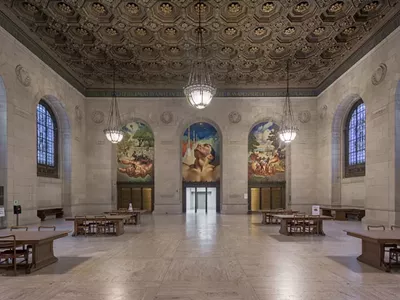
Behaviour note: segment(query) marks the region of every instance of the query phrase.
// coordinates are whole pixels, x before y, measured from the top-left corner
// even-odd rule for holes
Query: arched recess
[[[265,119],[255,123],[249,131],[248,140],[248,212],[272,209],[286,208],[286,176],[287,164],[286,159],[287,145],[280,140],[278,135],[279,127],[278,123],[269,119]]]
[[[155,174],[154,170],[155,164],[155,143],[153,131],[149,124],[141,119],[135,118],[125,121],[122,128],[124,132],[124,138],[116,147],[116,156],[117,208],[128,208],[131,202],[133,207],[153,212],[154,208],[154,192]]]
[[[7,105],[6,92],[3,79],[0,75],[0,208],[4,206],[5,216],[0,218],[0,229],[7,227],[7,166],[7,152],[8,148],[7,143]]]
[[[49,105],[55,115],[57,121],[59,132],[59,174],[61,182],[61,203],[65,215],[71,215],[72,213],[71,179],[72,169],[72,153],[71,149],[72,145],[71,138],[71,129],[70,120],[64,105],[56,96],[50,95],[45,95],[40,98],[36,99],[35,110],[38,103],[42,99]]]
[[[350,94],[341,101],[337,108],[333,117],[332,128],[331,156],[331,206],[340,206],[342,201],[341,191],[342,180],[342,176],[344,165],[344,135],[343,133],[348,113],[354,104],[362,98],[357,94]]]
[[[222,135],[217,125],[211,121],[202,119],[187,124],[180,136],[181,152],[180,150],[181,164],[182,192],[182,209],[183,213],[190,212],[197,212],[198,209],[204,209],[205,212],[221,212],[221,188],[220,184],[222,180]]]

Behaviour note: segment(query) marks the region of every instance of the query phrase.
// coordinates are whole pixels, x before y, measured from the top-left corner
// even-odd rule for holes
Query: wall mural
[[[275,181],[285,181],[285,144],[280,140],[278,135],[279,127],[278,125],[272,122],[262,122],[253,127],[253,128],[249,134],[248,145],[248,175],[249,183],[261,183]]]
[[[188,182],[216,182],[220,180],[220,139],[217,131],[214,126],[204,122],[192,124],[184,133],[182,140],[182,171],[183,181]]]
[[[154,182],[154,137],[150,128],[145,124],[141,122],[133,122],[123,126],[124,136],[122,141],[117,144],[117,159],[118,166],[117,181],[122,182],[136,182],[140,183],[147,182]]]

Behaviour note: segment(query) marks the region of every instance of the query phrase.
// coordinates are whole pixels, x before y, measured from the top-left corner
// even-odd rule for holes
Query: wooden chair
[[[367,230],[372,230],[370,229],[376,230],[380,230],[385,231],[385,226],[383,225],[368,225],[367,228]],[[390,244],[384,244],[385,252],[389,252],[389,256],[390,256],[390,249],[393,248],[397,248],[397,244],[392,244],[388,243]],[[389,257],[389,262],[390,262],[390,258]]]
[[[105,234],[106,232],[107,227],[106,220],[106,216],[102,215],[98,215],[100,216],[95,216],[96,230],[96,234],[101,234],[101,233]]]
[[[75,219],[76,227],[76,231],[77,229],[76,235],[80,235],[78,234],[81,233],[84,235],[86,235],[89,231],[89,225],[85,216],[76,216]]]
[[[29,259],[29,251],[25,249],[18,248],[16,241],[15,235],[9,235],[0,237],[0,265],[3,264],[6,266],[10,265],[10,260],[12,261],[12,265],[14,270],[14,275],[17,275],[17,258],[23,258],[26,264],[26,268],[28,267]]]
[[[311,234],[315,234],[319,235],[320,231],[320,226],[321,222],[320,217],[318,214],[317,216],[313,216],[313,218],[306,218],[306,222],[305,227],[306,227],[306,231]]]
[[[56,231],[56,226],[39,226],[38,229],[38,231],[42,231],[42,229],[48,230],[53,229],[51,230]]]
[[[303,233],[304,235],[305,230],[306,218],[306,214],[304,213],[296,213],[298,214],[294,214],[294,218],[291,220],[290,225],[290,232],[293,233]]]
[[[18,230],[23,231],[23,230],[28,231],[28,227],[26,226],[11,226],[10,229],[10,231],[14,231]]]

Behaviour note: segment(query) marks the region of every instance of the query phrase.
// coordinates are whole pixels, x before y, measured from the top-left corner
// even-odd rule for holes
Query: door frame
[[[220,182],[183,182],[182,185],[182,212],[186,214],[186,188],[216,188],[216,212],[220,214]],[[196,196],[197,198],[197,193]],[[207,213],[207,208],[206,211]]]
[[[248,186],[248,213],[250,214],[255,212],[251,210],[251,189],[254,188],[259,188],[257,189],[266,188],[274,188],[278,187],[282,188],[282,202],[285,206],[282,208],[286,208],[286,182],[271,182],[267,183],[257,184],[252,184]],[[270,190],[271,201],[272,199],[272,190]],[[261,191],[260,194],[260,205],[262,201],[261,196]]]
[[[154,210],[154,182],[142,183],[117,182],[117,208],[118,208],[120,201],[121,194],[120,191],[121,188],[141,188],[141,200],[142,198],[141,205],[141,209],[143,209],[143,189],[146,188],[151,188],[151,212],[155,211]],[[132,196],[132,191],[131,193],[131,198]]]

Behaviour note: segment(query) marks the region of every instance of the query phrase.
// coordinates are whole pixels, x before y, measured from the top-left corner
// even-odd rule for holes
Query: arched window
[[[58,148],[57,125],[55,117],[50,107],[45,101],[41,100],[37,106],[36,116],[37,134],[37,176],[58,177]]]
[[[346,146],[345,153],[345,177],[350,177],[365,176],[366,144],[366,112],[364,103],[361,99],[354,104],[349,113],[346,121],[345,134],[345,142]]]

